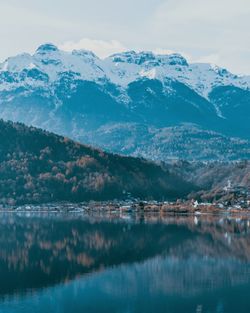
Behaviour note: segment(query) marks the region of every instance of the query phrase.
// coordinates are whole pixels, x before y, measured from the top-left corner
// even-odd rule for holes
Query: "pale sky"
[[[43,43],[51,42],[66,50],[76,49],[88,49],[92,50],[101,57],[125,50],[150,50],[162,53],[172,51],[181,53],[191,62],[210,62],[227,68],[235,73],[250,74],[250,0],[115,0],[0,0],[0,63],[9,56],[24,52],[34,52],[37,47]]]

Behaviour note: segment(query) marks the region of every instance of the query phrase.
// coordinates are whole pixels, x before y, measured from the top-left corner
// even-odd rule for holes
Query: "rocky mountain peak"
[[[50,43],[45,43],[47,44],[43,44],[38,47],[36,51],[36,53],[41,54],[46,54],[44,53],[59,51],[59,49],[54,44]]]

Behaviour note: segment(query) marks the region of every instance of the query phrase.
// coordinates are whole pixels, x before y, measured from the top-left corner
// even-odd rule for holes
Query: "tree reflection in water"
[[[45,215],[39,216],[14,215],[2,214],[0,225],[0,274],[1,312],[30,312],[32,307],[34,312],[70,312],[74,307],[74,312],[131,312],[197,312],[250,312],[250,300],[248,296],[250,289],[250,231],[248,219],[206,216],[202,217],[162,217],[150,215],[146,216],[127,216],[126,220],[112,216]]]

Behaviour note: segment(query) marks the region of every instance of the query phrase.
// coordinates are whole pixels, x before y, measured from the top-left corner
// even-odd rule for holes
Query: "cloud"
[[[96,0],[89,1],[85,0],[44,0],[39,2],[31,0],[12,0],[0,1],[0,36],[1,40],[0,61],[12,55],[26,51],[31,52],[35,51],[36,47],[45,42],[53,42],[65,50],[80,49],[92,50],[102,58],[115,52],[121,52],[125,50],[149,50],[162,54],[173,52],[181,53],[190,62],[205,61],[215,63],[236,73],[243,73],[250,74],[250,64],[249,60],[250,50],[249,30],[250,26],[250,0],[136,0],[129,0],[125,1],[109,0],[104,1]],[[94,40],[90,38],[99,38],[103,40]]]
[[[212,63],[217,65],[221,63],[221,60],[219,55],[215,53],[214,54],[206,55],[201,57],[196,60],[195,61],[199,63]]]
[[[84,38],[78,41],[67,41],[60,45],[59,44],[59,48],[65,51],[79,50],[83,49],[92,51],[101,58],[104,58],[118,52],[122,52],[128,50],[123,44],[116,40],[111,40],[107,41],[101,40],[97,40],[86,38]]]
[[[152,32],[155,36],[155,41],[160,42],[168,48],[178,51],[183,51],[188,54],[192,55],[192,59],[196,61],[202,59],[212,62],[220,62],[220,65],[227,67],[233,71],[250,73],[250,66],[249,62],[246,58],[246,52],[250,52],[249,30],[250,26],[250,1],[248,0],[188,0],[166,0],[158,6],[151,21],[151,26]]]
[[[249,0],[237,0],[237,2],[233,0],[187,0],[183,1],[173,0],[169,0],[157,8],[154,15],[153,24],[154,32],[159,34],[161,39],[165,37],[167,42],[176,49],[182,48],[182,47],[201,50],[214,49],[221,49],[225,47],[232,49],[238,47],[242,48],[249,44],[247,42],[248,30],[250,26],[249,16],[250,12],[250,4]]]
[[[156,54],[162,55],[166,55],[176,53],[176,51],[168,49],[158,48],[157,48],[152,51]]]
[[[166,15],[176,22],[180,22],[180,18],[184,19],[184,22],[188,20],[189,21],[200,20],[211,23],[216,22],[222,23],[225,21],[231,20],[243,15],[247,16],[250,11],[250,5],[249,0],[237,0],[237,2],[234,0],[209,0],[211,1],[203,0],[168,0],[162,2],[158,7],[155,14],[166,16]]]

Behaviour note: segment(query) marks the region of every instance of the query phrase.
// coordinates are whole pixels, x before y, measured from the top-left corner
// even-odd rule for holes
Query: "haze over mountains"
[[[100,147],[109,151],[136,156],[141,156],[155,160],[166,160],[178,158],[190,160],[227,160],[250,159],[250,76],[236,76],[225,69],[207,64],[188,64],[187,60],[179,54],[165,55],[156,55],[150,52],[137,53],[133,51],[116,54],[102,60],[89,51],[74,51],[70,53],[62,51],[52,44],[46,44],[39,47],[34,55],[24,54],[9,58],[0,65],[0,117],[6,119],[40,127],[85,143]]]

